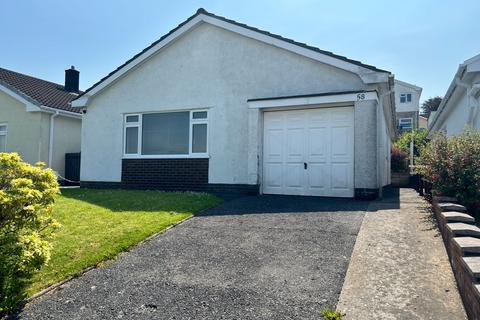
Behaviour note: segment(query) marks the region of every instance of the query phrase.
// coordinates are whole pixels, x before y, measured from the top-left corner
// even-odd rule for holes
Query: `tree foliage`
[[[427,133],[426,129],[421,129],[403,133],[396,141],[394,144],[395,147],[400,149],[404,151],[410,155],[410,143],[413,137],[414,147],[414,156],[419,156],[422,148],[424,148],[427,143],[426,135]]]
[[[442,97],[438,96],[434,97],[431,97],[423,102],[421,108],[421,114],[426,117],[428,118],[430,115],[432,111],[436,111],[438,108],[442,100]]]
[[[16,303],[24,297],[24,288],[32,274],[48,261],[51,249],[48,239],[54,230],[58,226],[51,216],[52,207],[54,202],[54,197],[59,191],[55,175],[51,169],[45,169],[41,163],[33,166],[22,161],[17,153],[0,153],[0,315],[12,310]]]

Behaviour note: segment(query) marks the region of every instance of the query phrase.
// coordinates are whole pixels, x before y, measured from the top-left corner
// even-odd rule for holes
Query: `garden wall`
[[[440,232],[441,232],[462,299],[469,319],[480,319],[480,229],[475,224],[475,219],[467,213],[465,207],[455,203],[455,199],[438,197],[434,197],[432,201]]]

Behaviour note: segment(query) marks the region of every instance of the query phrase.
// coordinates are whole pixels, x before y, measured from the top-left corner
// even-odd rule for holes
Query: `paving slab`
[[[467,319],[443,242],[434,220],[429,205],[419,197],[413,189],[400,189],[399,206],[392,208],[389,203],[397,200],[391,197],[379,202],[371,202],[358,236],[337,308],[346,314],[346,320],[365,320],[380,319],[384,320],[407,319],[432,319],[463,320]]]
[[[437,205],[440,209],[442,211],[450,211],[465,212],[467,211],[466,207],[456,203],[447,202],[443,203],[438,203]]]
[[[477,278],[479,278],[480,276],[480,257],[463,257],[462,259],[463,263],[467,266],[467,268],[472,276],[472,277]]]
[[[462,253],[480,254],[480,240],[479,238],[471,237],[457,237],[453,238],[453,240],[454,245],[455,244],[461,249]]]
[[[465,236],[480,237],[480,228],[474,225],[465,223],[456,222],[454,223],[447,223],[446,225],[448,229],[452,232],[454,236]]]
[[[459,212],[453,211],[443,211],[445,212],[440,212],[440,215],[448,222],[458,222],[471,223],[475,223],[475,218],[470,215],[466,213]]]

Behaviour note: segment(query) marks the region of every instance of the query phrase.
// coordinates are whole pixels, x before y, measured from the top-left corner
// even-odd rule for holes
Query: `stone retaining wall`
[[[437,220],[439,229],[442,235],[451,264],[464,305],[466,311],[469,319],[480,319],[480,286],[479,282],[480,278],[480,229],[475,224],[475,219],[467,213],[465,207],[456,203],[455,199],[439,197],[433,197],[433,204],[434,210]]]

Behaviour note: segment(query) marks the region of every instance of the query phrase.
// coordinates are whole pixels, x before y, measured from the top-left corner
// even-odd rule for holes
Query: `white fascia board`
[[[34,103],[28,99],[7,87],[5,86],[0,84],[0,91],[3,92],[13,98],[22,103],[26,105],[26,110],[29,112],[41,111],[40,106]]]
[[[67,117],[79,119],[82,119],[82,114],[77,113],[59,109],[49,107],[45,106],[40,106],[39,111],[45,111],[49,113],[56,114]]]
[[[264,100],[250,101],[248,103],[249,108],[254,109],[272,108],[279,107],[304,106],[308,105],[327,104],[335,104],[369,100],[374,100],[378,102],[378,96],[376,92],[360,92],[356,93],[353,93],[323,96],[301,97],[296,97],[280,99],[273,98]]]
[[[475,62],[480,61],[480,54],[477,55],[471,58],[466,60],[465,62],[464,60],[464,64],[468,64],[467,65],[472,63]]]
[[[71,102],[72,107],[79,107],[77,108],[86,107],[88,104],[89,100],[91,96],[89,92],[88,94],[86,94],[77,99],[76,99]]]
[[[395,83],[397,83],[401,85],[405,86],[417,91],[421,92],[423,90],[422,88],[412,84],[396,79],[395,78]]]
[[[271,45],[290,51],[326,64],[331,65],[358,75],[365,84],[384,82],[388,81],[388,72],[377,72],[337,58],[314,51],[262,33],[248,29],[244,27],[206,15],[200,14],[178,29],[167,37],[115,72],[102,82],[92,89],[87,94],[90,98],[109,85],[139,64],[145,61],[159,50],[167,45],[200,23],[204,22]],[[76,107],[86,107],[89,101],[88,97],[83,96],[73,101],[72,105]]]
[[[449,87],[432,119],[428,127],[427,138],[431,131],[439,131],[439,119],[444,117],[450,105],[449,103],[451,98],[454,93],[457,86],[457,80],[461,80],[463,76],[466,66],[465,64],[460,64],[454,77]]]

